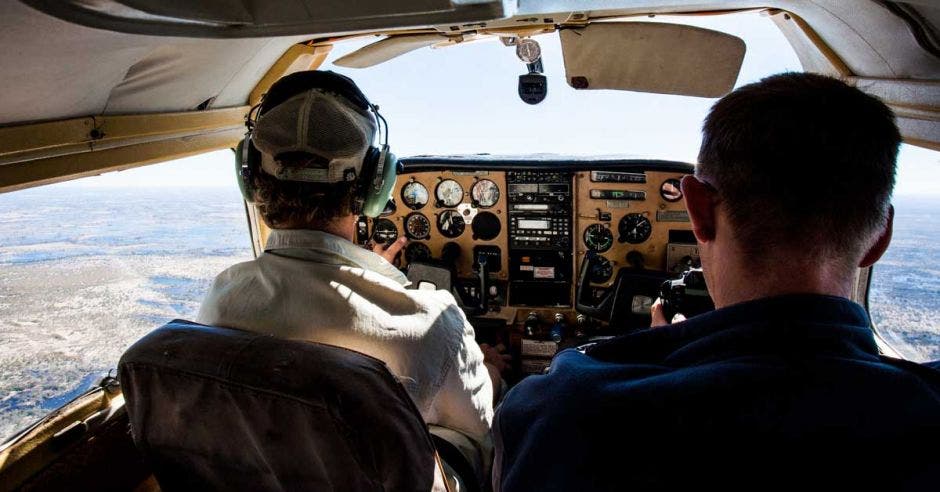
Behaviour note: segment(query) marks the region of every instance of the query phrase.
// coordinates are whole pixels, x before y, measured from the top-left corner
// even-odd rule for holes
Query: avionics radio
[[[571,175],[567,173],[527,171],[507,172],[510,285],[509,302],[518,305],[570,305],[570,286],[572,271],[572,210]]]

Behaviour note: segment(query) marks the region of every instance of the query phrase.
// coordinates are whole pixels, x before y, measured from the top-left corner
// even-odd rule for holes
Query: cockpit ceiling
[[[195,2],[140,0],[63,2],[25,0],[0,2],[0,66],[0,82],[4,88],[0,126],[87,116],[189,111],[245,105],[251,91],[267,71],[292,44],[313,39],[325,39],[343,34],[417,28],[449,34],[486,29],[518,29],[530,26],[582,23],[592,19],[649,13],[686,13],[774,7],[795,14],[813,29],[853,75],[866,78],[940,80],[940,59],[922,45],[935,42],[940,8],[924,0],[899,4],[872,0],[847,2],[843,0],[745,0],[713,1],[679,0],[479,1],[418,0],[407,2],[364,2],[375,8],[365,13],[372,25],[352,18],[363,2],[319,2],[330,16],[303,23],[292,36],[238,38],[232,32],[209,39],[204,31],[200,36],[158,36],[126,33],[134,25],[126,18],[119,30],[87,27],[108,17],[104,15],[77,17],[68,22],[33,7],[40,7],[66,17],[68,8],[113,5],[112,15],[151,12],[137,17],[141,25],[172,21],[173,15],[199,17],[190,24],[231,29],[237,22],[215,17],[223,6],[238,5],[237,17],[250,36],[265,36],[270,32],[282,34],[273,24],[269,32],[254,20],[252,7],[259,2],[230,0]],[[915,13],[927,32],[915,35],[907,21],[887,7],[901,5]],[[446,5],[457,20],[447,24],[441,9]],[[385,15],[392,4],[403,16]],[[805,60],[808,69],[815,69],[812,59]]]

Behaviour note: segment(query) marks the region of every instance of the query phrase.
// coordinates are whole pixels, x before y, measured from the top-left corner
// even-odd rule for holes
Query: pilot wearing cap
[[[197,322],[344,347],[381,359],[403,383],[426,422],[460,433],[484,456],[488,456],[488,434],[493,414],[494,386],[504,363],[489,347],[487,359],[474,337],[474,330],[449,292],[406,289],[410,281],[390,262],[404,246],[404,239],[368,250],[353,243],[359,215],[378,216],[389,200],[398,163],[386,144],[374,145],[384,120],[350,79],[332,72],[309,71],[292,74],[278,81],[267,93],[254,120],[249,119],[249,135],[239,148],[240,182],[245,198],[256,205],[271,232],[263,251],[256,259],[232,266],[216,277],[201,307]]]

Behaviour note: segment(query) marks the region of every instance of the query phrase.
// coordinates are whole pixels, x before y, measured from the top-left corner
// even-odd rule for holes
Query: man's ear
[[[711,187],[694,176],[688,175],[681,180],[681,187],[696,239],[702,243],[714,241],[716,226],[716,192]]]
[[[892,238],[894,210],[893,205],[889,205],[887,220],[885,227],[875,242],[864,256],[859,264],[859,268],[865,268],[870,266],[877,262],[884,253],[888,247]]]

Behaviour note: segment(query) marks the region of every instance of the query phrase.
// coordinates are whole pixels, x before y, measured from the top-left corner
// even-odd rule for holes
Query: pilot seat
[[[260,334],[175,320],[147,335],[131,347],[120,360],[119,371],[134,441],[152,468],[162,490],[240,490],[281,491],[285,490],[402,491],[448,490],[430,433],[413,401],[382,361],[345,348],[307,342],[286,340]]]

